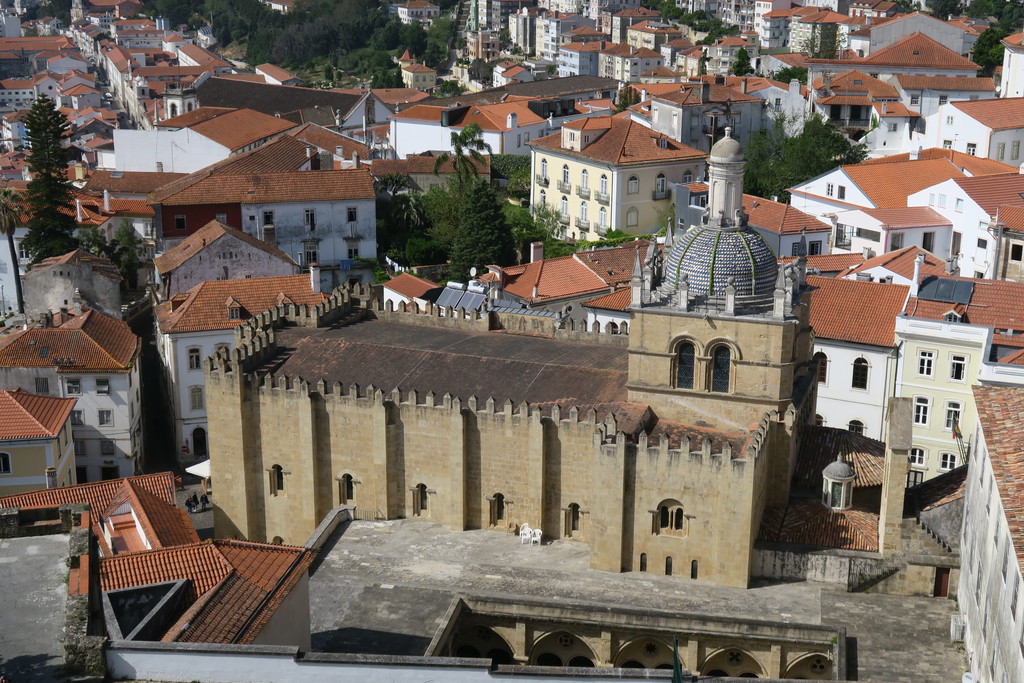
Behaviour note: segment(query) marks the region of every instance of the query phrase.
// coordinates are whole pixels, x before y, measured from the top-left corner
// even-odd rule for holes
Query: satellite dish
[[[475,267],[471,267],[470,272],[470,276],[475,278],[477,274],[477,268]]]

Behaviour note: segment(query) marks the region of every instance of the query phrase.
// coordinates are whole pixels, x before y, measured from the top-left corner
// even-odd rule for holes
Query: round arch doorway
[[[198,427],[192,430],[191,436],[193,447],[193,454],[196,459],[208,457],[207,438],[206,428]]]

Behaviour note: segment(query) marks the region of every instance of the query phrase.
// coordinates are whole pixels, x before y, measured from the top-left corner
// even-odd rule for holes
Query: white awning
[[[206,460],[186,468],[185,471],[191,474],[204,478],[208,478],[211,476],[210,463],[210,459]]]

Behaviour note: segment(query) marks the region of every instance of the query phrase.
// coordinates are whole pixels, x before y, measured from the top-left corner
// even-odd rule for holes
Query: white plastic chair
[[[542,538],[542,530],[538,528],[539,529],[533,529],[532,532],[531,545],[535,544],[540,545]]]
[[[532,529],[528,524],[524,523],[521,527],[519,532],[521,544],[526,543],[531,541],[532,535]]]

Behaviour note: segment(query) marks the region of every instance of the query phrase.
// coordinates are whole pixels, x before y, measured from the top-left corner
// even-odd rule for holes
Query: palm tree
[[[18,312],[24,314],[24,301],[17,251],[14,240],[15,231],[21,221],[22,207],[20,197],[12,187],[1,187],[0,192],[0,233],[6,236],[14,273],[15,289]]]
[[[492,154],[491,146],[483,140],[483,132],[478,124],[472,123],[467,125],[459,132],[451,132],[451,152],[443,152],[436,157],[434,165],[434,173],[437,174],[440,168],[451,159],[453,163],[459,188],[456,193],[461,195],[461,188],[467,180],[473,178],[485,162],[483,153]]]

